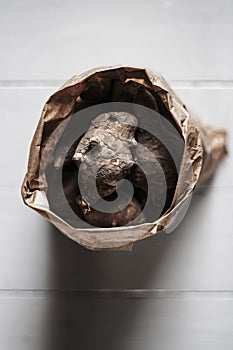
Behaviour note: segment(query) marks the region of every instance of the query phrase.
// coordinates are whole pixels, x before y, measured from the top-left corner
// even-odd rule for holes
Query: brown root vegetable
[[[114,212],[110,213],[103,212],[92,208],[87,208],[85,204],[82,199],[78,196],[77,201],[82,211],[83,216],[88,223],[94,226],[101,227],[110,227],[123,226],[131,223],[132,222],[139,224],[145,220],[144,214],[140,212],[142,209],[140,204],[134,197],[130,202],[125,208],[121,210],[110,201],[109,204],[113,206]]]
[[[112,97],[111,97],[113,102],[129,102],[133,103],[138,90],[141,85],[133,81],[126,82],[126,83],[120,81],[120,80],[116,80],[113,82],[112,91]]]
[[[100,115],[94,119],[90,127],[77,146],[73,159],[79,168],[79,177],[80,181],[83,185],[84,195],[84,199],[88,202],[96,202],[99,198],[99,196],[104,197],[109,195],[114,192],[119,181],[126,177],[134,163],[131,152],[131,148],[136,142],[134,138],[134,134],[137,126],[137,119],[131,114],[124,112],[111,112]],[[97,184],[97,193],[95,190]]]
[[[74,153],[73,160],[77,165],[79,169],[79,183],[81,195],[78,197],[77,201],[83,213],[85,220],[94,225],[98,222],[98,226],[102,224],[106,227],[110,225],[119,225],[119,222],[128,222],[135,218],[138,213],[135,209],[135,202],[142,210],[146,204],[145,209],[149,219],[152,220],[159,217],[163,210],[166,210],[171,202],[171,194],[174,192],[177,180],[177,171],[173,160],[167,149],[160,140],[145,130],[137,127],[138,121],[134,115],[124,112],[108,112],[100,115],[93,120],[90,127],[83,137],[80,141]],[[94,204],[99,202],[103,198],[109,196],[115,192],[120,181],[126,178],[133,184],[135,192],[133,200],[123,210],[116,209],[113,213],[104,213],[104,211],[96,210]],[[114,205],[110,201],[109,206]]]
[[[158,112],[159,110],[155,97],[147,90],[146,89],[146,88],[142,86],[137,89],[137,90],[134,97],[134,103],[137,104],[147,107],[153,110]]]
[[[55,169],[52,164],[47,170],[47,174],[46,174],[48,186],[48,191],[47,193],[50,204],[50,209],[55,213],[61,217],[71,223],[72,218],[72,214],[71,210],[79,216],[81,217],[82,213],[80,208],[77,203],[75,199],[78,196],[79,192],[78,184],[77,180],[78,172],[74,165],[68,166],[63,168],[63,171]]]
[[[141,105],[149,108],[156,111],[160,111],[157,104],[156,99],[150,91],[140,84],[133,81],[129,81],[125,83],[121,82],[120,80],[116,80],[113,84],[112,91],[112,101],[117,102],[129,102]]]
[[[147,169],[147,173],[154,175],[154,185],[160,186],[158,185],[161,184],[161,177],[160,179],[157,163],[158,161],[162,169],[166,179],[167,189],[175,188],[178,176],[176,167],[173,159],[169,152],[163,143],[155,136],[151,134],[147,131],[140,128],[138,128],[135,137],[138,143],[139,144],[144,146],[143,148],[135,147],[134,150],[135,153],[134,156],[136,159],[135,163],[143,164],[145,169]],[[142,176],[143,176],[142,172],[139,167],[135,167],[131,170],[133,170],[132,178],[134,178],[135,185],[140,187],[144,189],[143,181]],[[155,157],[153,160],[151,157],[150,153],[151,151]],[[149,152],[146,152],[147,149]]]
[[[93,76],[87,80],[87,85],[83,92],[80,94],[82,100],[89,103],[98,103],[103,101],[108,95],[110,91],[111,87],[111,83],[110,79],[104,78],[97,75]]]
[[[146,201],[151,201],[150,212],[153,215],[152,211],[154,207],[159,208],[164,201],[164,206],[163,211],[168,209],[172,199],[171,196],[174,193],[178,177],[176,166],[170,154],[165,146],[156,137],[145,130],[138,128],[135,137],[139,146],[133,149],[134,154],[135,164],[132,168],[130,174],[130,179],[136,188],[142,190],[146,195]],[[154,210],[156,216],[158,210]],[[148,188],[148,183],[150,183],[150,188]],[[145,199],[145,195],[141,197]]]

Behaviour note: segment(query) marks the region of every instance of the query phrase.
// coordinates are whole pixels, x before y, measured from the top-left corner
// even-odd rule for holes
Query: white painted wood
[[[3,350],[34,350],[49,349],[53,350],[76,349],[109,349],[113,350],[122,349],[132,350],[177,349],[204,350],[208,349],[217,350],[232,350],[233,344],[233,302],[232,297],[226,300],[221,298],[208,299],[196,298],[192,299],[160,298],[113,298],[71,295],[33,296],[16,295],[5,297],[0,297],[0,345]]]
[[[19,2],[3,0],[1,4],[0,21],[1,25],[0,36],[1,48],[0,65],[1,79],[63,79],[96,66],[119,64],[148,67],[161,71],[169,79],[194,79],[233,80],[233,73],[231,68],[233,59],[232,41],[233,37],[233,4],[231,0],[202,1],[198,0],[194,2],[169,0],[150,1],[112,1],[108,3],[104,0],[94,2],[89,0],[84,2],[72,0],[63,1],[52,1],[42,0],[38,2],[27,0],[23,0]]]
[[[233,2],[229,0],[186,1],[165,0],[136,2],[131,0],[105,1],[36,1],[23,0],[19,2],[2,0],[0,15],[0,41],[1,45],[0,66],[0,133],[1,167],[0,178],[1,218],[0,241],[0,350],[120,349],[125,350],[168,350],[172,349],[191,350],[233,350],[233,257],[232,212],[233,194],[232,123],[233,72],[231,68],[233,59]],[[219,127],[225,127],[229,133],[229,154],[222,162],[209,186],[201,188],[194,196],[187,215],[176,231],[169,235],[161,234],[137,243],[131,252],[89,252],[65,237],[31,209],[24,206],[20,197],[20,188],[26,169],[30,142],[44,104],[60,83],[75,74],[97,66],[114,64],[145,66],[160,71],[173,85],[185,104],[195,110],[202,120]]]
[[[0,106],[1,114],[0,118],[1,126],[0,130],[1,140],[1,168],[3,169],[0,174],[0,186],[6,187],[13,186],[17,186],[18,189],[22,182],[27,166],[30,144],[41,114],[44,105],[48,98],[57,88],[23,88],[0,88]]]

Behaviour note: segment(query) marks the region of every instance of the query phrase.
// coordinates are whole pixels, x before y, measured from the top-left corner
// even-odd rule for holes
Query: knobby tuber
[[[103,77],[95,76],[90,78],[89,77],[87,85],[83,92],[81,94],[81,99],[88,103],[98,103],[103,101],[108,95],[110,91],[111,87],[111,81],[108,79]]]
[[[141,213],[141,206],[139,202],[136,198],[133,198],[128,205],[126,205],[124,209],[119,208],[119,206],[114,204],[114,202],[110,202],[111,207],[113,212],[111,213],[105,213],[101,211],[91,208],[87,209],[85,200],[84,202],[81,196],[77,197],[77,202],[82,211],[83,216],[89,224],[96,226],[109,227],[122,226],[132,222],[139,224],[145,222],[145,217],[143,213]],[[110,200],[112,196],[114,200],[114,194],[104,198]]]
[[[104,226],[118,226],[127,224],[137,218],[147,201],[151,202],[149,216],[150,218],[162,213],[156,213],[156,207],[159,208],[162,201],[164,200],[164,205],[162,209],[167,208],[166,198],[167,194],[167,190],[174,190],[177,179],[177,174],[174,162],[166,148],[157,138],[145,130],[137,127],[138,123],[137,119],[134,115],[124,112],[108,112],[100,115],[92,121],[91,126],[80,141],[74,153],[73,160],[77,165],[79,169],[79,184],[82,184],[82,193],[77,197],[76,201],[82,209],[83,216],[91,224]],[[134,197],[131,203],[122,210],[114,209],[114,213],[111,214],[96,210],[92,205],[98,202],[100,197],[105,198],[116,192],[119,181],[126,178],[129,179],[134,186]],[[145,219],[144,213],[140,219],[141,221]],[[150,190],[148,192],[148,181],[150,184]]]
[[[99,196],[104,197],[114,192],[119,181],[126,177],[134,163],[131,151],[131,149],[136,142],[134,136],[137,125],[137,118],[131,114],[123,112],[111,112],[102,114],[93,120],[89,129],[79,143],[75,151],[73,159],[79,167],[82,165],[82,170],[79,175],[82,183],[85,194],[94,202],[98,200]],[[94,189],[97,184],[98,193],[94,193]]]

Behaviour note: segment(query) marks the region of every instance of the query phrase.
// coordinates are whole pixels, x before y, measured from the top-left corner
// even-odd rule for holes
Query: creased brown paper
[[[25,204],[39,212],[67,236],[81,245],[92,250],[115,249],[122,249],[129,250],[136,241],[173,227],[189,203],[192,194],[197,184],[207,180],[213,173],[222,157],[226,152],[226,133],[222,130],[216,130],[211,127],[203,126],[201,122],[195,118],[180,100],[162,77],[158,74],[147,69],[117,66],[98,68],[94,69],[72,78],[50,97],[45,105],[31,144],[28,168],[22,186],[22,196]],[[100,228],[86,229],[73,227],[50,210],[47,195],[47,185],[45,173],[47,163],[42,164],[42,173],[41,168],[41,153],[52,131],[58,129],[57,136],[62,135],[64,128],[59,129],[59,125],[64,121],[63,126],[69,123],[69,118],[74,111],[76,100],[85,89],[88,77],[99,74],[110,79],[120,79],[123,83],[133,81],[157,92],[165,105],[170,112],[184,140],[184,149],[175,194],[169,210],[153,223],[146,223],[134,226],[109,228]],[[47,151],[47,162],[52,155],[52,149]]]

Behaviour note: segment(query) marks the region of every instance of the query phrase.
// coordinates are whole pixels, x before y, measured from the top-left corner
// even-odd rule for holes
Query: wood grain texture
[[[43,0],[39,2],[24,0],[18,2],[2,0],[0,16],[0,40],[1,44],[0,67],[0,134],[1,156],[0,189],[1,202],[0,259],[0,350],[70,350],[77,349],[168,350],[172,349],[191,350],[233,350],[233,246],[232,223],[233,182],[232,136],[233,132],[232,112],[233,82],[232,64],[233,56],[232,42],[233,36],[233,4],[231,0],[199,1],[194,2],[167,0],[137,2],[133,1],[92,2]],[[228,130],[228,156],[223,160],[211,182],[206,186],[202,186],[193,198],[187,214],[179,227],[171,235],[161,234],[137,243],[131,252],[89,252],[65,237],[32,210],[24,206],[20,197],[20,188],[26,168],[30,142],[44,104],[49,96],[66,80],[74,75],[97,65],[122,64],[144,66],[160,71],[168,79],[186,105],[195,110],[203,121]]]
[[[45,349],[58,350],[80,348],[89,350],[93,349],[108,349],[115,350],[119,349],[138,350],[144,348],[148,350],[161,349],[188,349],[193,350],[198,349],[203,350],[207,348],[215,350],[231,350],[233,341],[233,298],[227,300],[219,298],[203,300],[198,298],[191,299],[159,298],[103,298],[89,295],[79,297],[70,295],[32,296],[15,296],[0,298],[1,315],[0,320],[0,344],[2,349],[7,350],[15,349],[17,344],[17,350],[38,350]]]
[[[199,1],[192,2],[183,0],[133,1],[114,0],[109,3],[103,0],[97,2],[89,1],[82,2],[73,0],[61,1],[42,0],[38,2],[27,0],[19,2],[3,0],[1,4],[1,29],[0,33],[1,51],[0,63],[1,71],[1,79],[63,79],[96,66],[121,64],[154,68],[164,74],[168,79],[217,80],[233,80],[233,73],[231,68],[233,57],[232,43],[233,33],[232,21],[233,21],[232,0]]]

